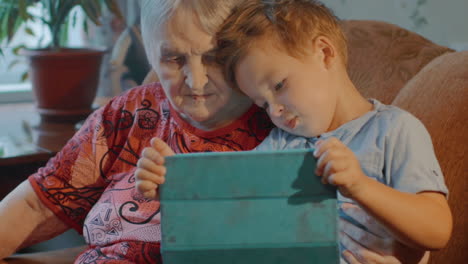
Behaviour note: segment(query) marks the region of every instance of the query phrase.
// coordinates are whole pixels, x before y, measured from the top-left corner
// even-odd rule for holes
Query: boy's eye
[[[203,55],[202,59],[204,64],[214,64],[216,62],[216,58],[215,54],[205,54],[207,55]]]
[[[283,88],[284,84],[284,80],[282,80],[282,81],[278,83],[274,86],[274,90],[277,91],[281,90]]]
[[[171,56],[169,57],[165,57],[163,60],[166,62],[179,64],[183,64],[185,62],[185,58],[181,56]]]
[[[269,106],[270,105],[266,102],[262,104],[261,107],[266,110],[267,110]]]

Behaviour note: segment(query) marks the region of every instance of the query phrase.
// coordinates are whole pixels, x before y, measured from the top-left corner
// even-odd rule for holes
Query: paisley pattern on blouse
[[[61,219],[71,227],[83,234],[89,247],[77,259],[74,263],[161,263],[160,248],[161,233],[160,228],[159,202],[143,198],[134,188],[136,163],[143,148],[149,145],[150,138],[159,137],[166,141],[176,153],[249,150],[257,146],[268,134],[272,127],[270,120],[264,111],[254,106],[238,120],[226,127],[210,132],[199,130],[184,122],[170,106],[158,82],[148,85],[134,88],[122,95],[113,99],[110,103],[94,112],[76,134],[57,155],[35,174],[31,175],[29,179],[40,199]]]

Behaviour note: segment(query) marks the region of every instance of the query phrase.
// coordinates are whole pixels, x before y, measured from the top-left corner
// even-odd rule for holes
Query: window
[[[44,25],[39,20],[30,23],[27,26],[34,30],[35,36],[28,35],[20,29],[9,44],[8,46],[2,43],[2,50],[4,54],[3,58],[0,58],[0,103],[8,103],[32,101],[33,99],[31,84],[29,80],[22,81],[22,75],[28,71],[28,63],[25,57],[15,55],[12,51],[12,47],[23,44],[27,47],[32,48],[38,47],[38,42],[43,46],[49,42],[51,38],[50,33]],[[77,12],[77,21],[75,27],[70,27],[68,35],[68,46],[83,46],[84,40],[81,33],[83,30],[81,20],[82,22],[84,17],[82,9],[78,8],[72,12]],[[30,7],[29,11],[34,14],[38,15],[41,10],[40,6],[36,7]],[[14,66],[9,68],[12,62],[15,62]],[[21,27],[26,27],[26,24]]]

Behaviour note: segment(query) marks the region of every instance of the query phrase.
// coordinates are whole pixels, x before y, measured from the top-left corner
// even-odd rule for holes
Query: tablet
[[[160,187],[162,241],[161,248],[164,264],[208,263],[279,263],[339,263],[338,234],[338,217],[336,189],[329,185],[322,184],[319,177],[314,174],[316,162],[311,149],[300,149],[268,152],[254,151],[180,154],[166,158],[167,171],[165,184]]]

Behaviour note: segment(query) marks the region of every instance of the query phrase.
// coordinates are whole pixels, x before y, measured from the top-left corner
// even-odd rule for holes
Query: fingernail
[[[356,206],[351,203],[347,202],[344,203],[342,203],[341,206],[342,209],[348,209],[353,208]]]
[[[344,252],[342,253],[345,258],[349,258],[351,256],[351,252],[348,250],[344,250],[346,251],[342,251]]]

